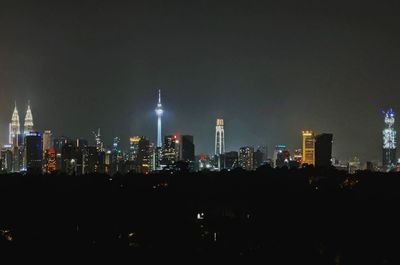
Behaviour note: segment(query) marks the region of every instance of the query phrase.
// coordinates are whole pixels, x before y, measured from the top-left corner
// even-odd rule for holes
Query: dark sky
[[[378,109],[391,106],[399,113],[400,53],[400,21],[398,1],[150,1],[36,1],[0,0],[0,135],[2,142],[6,141],[8,132],[7,125],[11,117],[13,105],[16,99],[23,119],[26,101],[31,100],[36,129],[52,129],[55,135],[81,136],[92,140],[90,132],[98,127],[102,128],[105,142],[111,143],[112,136],[120,136],[127,145],[129,135],[145,135],[155,141],[156,121],[154,113],[158,88],[163,89],[163,101],[166,112],[163,133],[186,133],[195,135],[196,153],[213,151],[215,118],[222,116],[226,121],[226,148],[233,151],[243,145],[286,144],[290,149],[301,147],[300,129],[309,128],[318,133],[329,132],[334,134],[334,155],[342,159],[348,159],[356,155],[363,159],[381,159],[381,132],[384,120]]]

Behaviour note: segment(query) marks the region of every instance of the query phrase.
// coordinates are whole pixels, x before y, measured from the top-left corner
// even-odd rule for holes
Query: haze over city
[[[30,98],[37,131],[51,129],[53,134],[92,139],[91,131],[101,127],[104,141],[110,144],[114,136],[120,136],[122,144],[127,146],[130,135],[146,135],[154,142],[156,137],[156,122],[154,112],[158,89],[162,88],[164,108],[163,132],[195,135],[196,153],[213,153],[215,119],[222,116],[225,120],[226,150],[235,150],[244,145],[268,145],[271,151],[276,144],[286,144],[290,150],[301,147],[301,129],[311,129],[318,133],[326,132],[334,134],[333,156],[345,160],[357,156],[364,160],[381,160],[383,117],[379,109],[391,106],[398,112],[399,55],[399,36],[397,27],[400,23],[395,1],[332,1],[316,2],[281,1],[274,3],[251,1],[203,1],[199,2],[175,1],[152,1],[138,2],[116,1],[84,1],[77,3],[69,1],[2,1],[0,15],[0,140],[7,143],[9,121],[16,100],[22,113]]]

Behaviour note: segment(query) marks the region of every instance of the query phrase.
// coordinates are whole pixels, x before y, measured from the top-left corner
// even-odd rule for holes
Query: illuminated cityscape
[[[110,144],[104,143],[99,129],[91,134],[95,137],[92,146],[88,140],[80,138],[74,140],[65,136],[53,137],[53,130],[45,130],[41,133],[34,131],[32,109],[28,103],[24,124],[24,134],[20,134],[20,126],[18,110],[16,103],[12,113],[9,128],[9,143],[3,145],[1,160],[2,172],[23,172],[29,170],[45,173],[59,171],[71,174],[87,174],[93,172],[111,174],[132,172],[145,174],[165,170],[171,171],[181,170],[182,165],[178,162],[184,162],[187,169],[193,172],[204,170],[218,171],[239,168],[250,171],[266,165],[275,168],[300,168],[305,165],[326,168],[331,167],[353,173],[360,169],[366,168],[384,171],[397,171],[396,142],[396,131],[394,127],[394,112],[391,108],[384,112],[386,126],[383,132],[383,158],[382,163],[374,163],[368,160],[363,168],[359,161],[355,164],[352,160],[340,162],[332,156],[333,148],[333,134],[329,133],[315,134],[310,130],[301,130],[301,143],[290,151],[285,144],[277,144],[270,155],[267,146],[261,145],[256,149],[251,145],[240,148],[236,151],[225,151],[224,120],[220,118],[216,119],[215,135],[215,153],[203,156],[195,155],[195,144],[193,135],[184,135],[174,134],[164,136],[164,141],[161,140],[161,118],[164,113],[161,103],[161,91],[159,90],[158,102],[156,111],[157,123],[157,132],[155,144],[145,136],[132,136],[129,140],[129,150],[123,151],[120,137],[114,137]],[[36,156],[41,147],[41,157]]]
[[[222,1],[121,1],[49,1],[3,0],[0,11],[0,249],[2,260],[28,258],[30,263],[41,263],[49,256],[56,265],[66,257],[77,263],[87,254],[91,260],[131,263],[203,263],[346,265],[362,264],[385,265],[400,264],[398,206],[400,202],[400,155],[397,149],[399,124],[396,119],[399,109],[400,1]]]

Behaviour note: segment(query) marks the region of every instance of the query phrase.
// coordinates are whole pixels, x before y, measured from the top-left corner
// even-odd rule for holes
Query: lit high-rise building
[[[302,162],[303,164],[314,165],[315,165],[315,142],[314,135],[313,131],[307,130],[303,131],[302,132],[302,153],[303,151],[302,157],[303,161]]]
[[[25,133],[24,142],[25,151],[24,154],[24,166],[28,172],[31,172],[40,173],[42,169],[42,159],[43,155],[42,150],[42,137],[40,133],[36,132],[30,132],[26,134]]]
[[[254,147],[250,146],[245,146],[247,147],[241,147],[239,151],[239,156],[238,158],[239,166],[246,170],[253,170],[254,162]]]
[[[302,163],[302,149],[295,149],[294,152],[293,156],[293,160],[297,162],[300,166]]]
[[[95,137],[96,147],[98,152],[104,152],[104,144],[101,138],[101,132],[99,127],[97,133],[96,132],[92,132]]]
[[[220,155],[224,153],[225,153],[224,131],[224,120],[222,119],[217,119],[216,122],[215,144],[215,155]]]
[[[34,126],[32,113],[31,110],[30,103],[28,100],[28,105],[25,117],[24,124],[24,133],[25,135],[32,131],[33,131],[33,126]]]
[[[13,156],[12,149],[12,145],[8,144],[9,145],[4,145],[0,152],[0,171],[8,173],[12,172],[13,168],[11,167],[13,166],[12,162]]]
[[[273,165],[273,167],[279,167],[279,163],[278,159],[280,154],[284,151],[286,150],[286,145],[282,144],[279,144],[275,146],[275,150],[274,150],[272,159]]]
[[[385,168],[386,166],[386,171],[391,169],[395,166],[397,162],[396,157],[396,131],[393,127],[395,120],[395,114],[391,108],[387,111],[382,111],[385,116],[384,121],[386,126],[382,132],[383,136],[383,159],[382,163]]]
[[[22,163],[21,154],[21,150],[19,147],[22,143],[19,142],[23,139],[21,139],[20,135],[20,125],[19,114],[18,112],[16,102],[15,105],[14,110],[13,112],[11,122],[9,127],[10,127],[9,137],[9,141],[12,147],[12,171],[15,172],[19,172],[21,168],[21,161]]]
[[[138,136],[130,137],[129,165],[130,165],[129,169],[134,171],[138,173],[147,173],[150,171],[151,167],[151,161],[152,147],[149,140],[147,138]]]
[[[157,148],[161,148],[162,146],[162,124],[161,119],[164,111],[163,110],[161,102],[161,90],[159,90],[158,101],[157,106],[155,110],[157,117]]]
[[[174,164],[176,162],[180,160],[179,152],[180,148],[179,146],[180,144],[178,137],[175,135],[168,135],[170,136],[165,136],[164,143],[164,147],[163,147],[161,164],[165,166],[168,165]]]
[[[20,125],[19,114],[18,112],[16,102],[15,105],[14,110],[13,112],[11,122],[9,128],[9,144],[14,145],[12,146],[17,146],[18,136],[20,133]]]
[[[46,148],[45,153],[44,165],[43,168],[45,173],[49,173],[53,172],[57,169],[56,150],[55,148],[51,147],[47,149]]]
[[[52,132],[49,130],[47,130],[43,132],[43,153],[45,153],[47,149],[51,148],[52,146],[53,148]]]

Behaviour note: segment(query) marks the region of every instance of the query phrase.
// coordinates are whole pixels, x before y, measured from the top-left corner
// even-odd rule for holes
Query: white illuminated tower
[[[162,143],[161,126],[161,120],[163,113],[163,111],[161,101],[161,90],[159,90],[159,94],[157,106],[155,110],[158,119],[157,126],[157,147],[160,148],[162,147]]]
[[[97,133],[93,131],[94,132],[92,132],[95,137],[96,145],[96,150],[99,152],[103,152],[104,150],[104,146],[103,142],[101,138],[101,134],[100,129],[99,127]]]
[[[34,126],[33,122],[33,118],[30,106],[30,102],[28,100],[28,106],[27,111],[25,116],[24,127],[24,133],[25,135],[32,131],[33,131],[33,126]]]
[[[386,127],[383,131],[383,166],[387,167],[388,170],[396,164],[396,132],[394,128],[393,127],[395,120],[394,116],[396,116],[391,108],[387,111],[382,111],[385,116],[384,121],[386,125]]]
[[[9,132],[9,144],[13,145],[17,145],[17,140],[18,136],[20,133],[20,123],[19,116],[16,103],[15,101],[15,105],[10,125]]]
[[[222,119],[217,119],[216,124],[215,144],[215,155],[220,155],[225,153],[224,131],[224,120]]]

